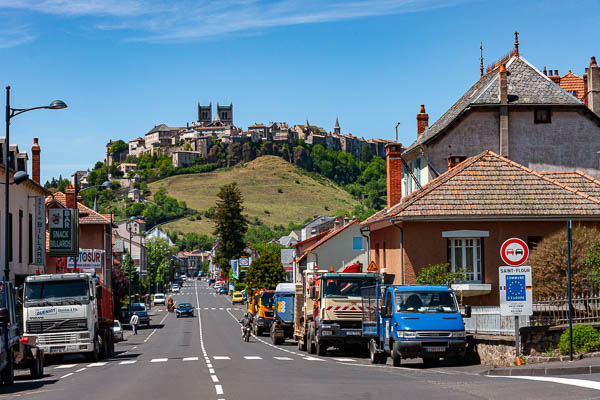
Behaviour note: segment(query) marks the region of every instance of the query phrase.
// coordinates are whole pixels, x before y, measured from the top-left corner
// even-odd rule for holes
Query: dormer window
[[[551,110],[548,108],[536,108],[534,111],[534,121],[536,124],[543,123],[551,123]]]

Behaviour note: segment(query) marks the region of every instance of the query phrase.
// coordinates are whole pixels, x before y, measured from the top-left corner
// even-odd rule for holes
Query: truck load
[[[61,356],[67,354],[84,354],[92,361],[96,361],[100,357],[112,357],[114,353],[114,340],[111,328],[114,324],[112,291],[102,285],[96,285],[95,278],[89,273],[66,273],[58,274],[33,275],[26,278],[24,285],[23,305],[24,325],[24,338],[34,342],[49,356]]]
[[[259,336],[264,332],[270,330],[273,320],[274,312],[273,308],[274,302],[274,291],[265,289],[259,290],[255,289],[253,293],[248,300],[248,311],[253,317],[252,327],[254,335]]]
[[[293,337],[294,327],[294,305],[295,285],[292,283],[281,283],[276,286],[274,297],[274,315],[273,322],[270,329],[270,335],[273,344],[278,345],[283,343],[285,339]]]
[[[11,386],[14,382],[14,370],[18,368],[26,368],[30,370],[31,378],[35,379],[42,378],[44,373],[44,354],[43,350],[36,346],[34,341],[27,338],[20,337],[16,296],[12,283],[4,281],[0,281],[0,379],[2,384]]]
[[[296,299],[294,337],[298,342],[298,348],[312,354],[324,355],[329,347],[344,348],[353,348],[359,351],[366,348],[368,341],[362,334],[362,288],[366,286],[373,286],[380,278],[378,274],[371,273],[345,272],[327,272],[320,270],[309,270],[304,272],[303,283],[296,286]]]
[[[369,349],[372,364],[386,364],[388,356],[392,358],[394,366],[401,366],[401,359],[422,358],[425,366],[435,366],[441,358],[454,358],[463,361],[467,345],[463,318],[470,318],[470,306],[465,306],[465,315],[461,315],[459,306],[453,290],[446,286],[406,285],[396,285],[378,284],[363,288],[363,315],[362,322],[363,336],[369,339]]]

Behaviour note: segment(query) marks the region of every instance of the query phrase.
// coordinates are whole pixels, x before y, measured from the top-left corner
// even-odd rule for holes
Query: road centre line
[[[76,372],[81,372],[87,369],[87,367],[82,367],[84,368],[81,368],[75,371]]]
[[[77,366],[77,364],[68,364],[64,365],[56,366],[55,369],[66,369],[71,368]]]
[[[68,373],[68,374],[61,376],[60,379],[62,379],[70,376],[74,374],[72,373]]]

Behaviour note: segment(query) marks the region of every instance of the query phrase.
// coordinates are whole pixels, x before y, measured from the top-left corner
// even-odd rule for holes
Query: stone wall
[[[477,358],[468,361],[479,361],[482,365],[497,366],[509,366],[514,365],[516,356],[515,349],[514,337],[510,336],[478,335],[472,339],[470,345],[474,351],[474,356]]]

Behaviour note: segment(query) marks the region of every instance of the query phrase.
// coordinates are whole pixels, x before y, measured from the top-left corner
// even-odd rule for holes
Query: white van
[[[164,305],[166,301],[166,297],[165,294],[161,293],[156,293],[154,296],[154,305],[160,304]]]

